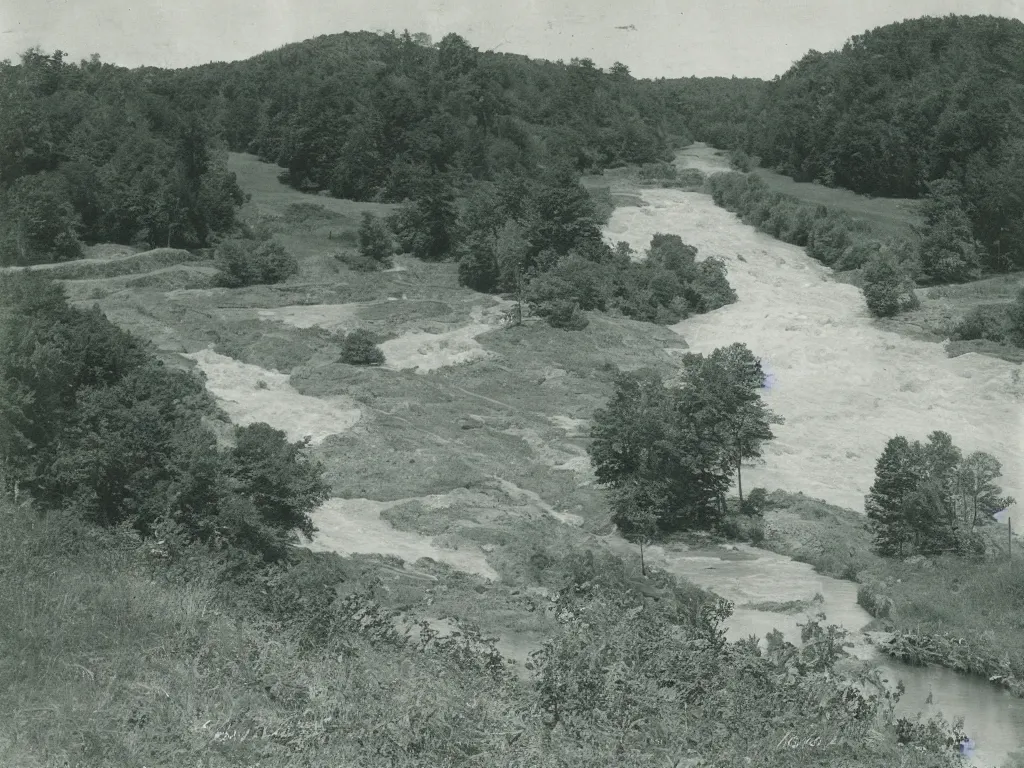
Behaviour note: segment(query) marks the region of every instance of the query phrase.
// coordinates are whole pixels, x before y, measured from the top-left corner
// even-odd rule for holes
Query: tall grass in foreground
[[[381,613],[364,601],[347,630],[322,597],[317,581],[342,572],[322,558],[313,558],[294,579],[258,579],[231,588],[236,599],[248,590],[253,600],[231,599],[196,567],[189,578],[153,559],[149,546],[126,532],[106,533],[57,512],[44,517],[0,503],[0,602],[2,657],[0,696],[0,764],[30,768],[57,766],[324,766],[604,766],[647,767],[661,755],[691,766],[809,767],[816,765],[934,768],[952,765],[943,730],[924,725],[909,732],[922,749],[896,746],[891,725],[873,719],[874,705],[857,699],[818,670],[817,641],[805,652],[781,645],[761,660],[748,643],[721,647],[711,624],[686,629],[682,637],[654,611],[621,612],[622,594],[575,592],[560,603],[562,627],[539,659],[536,686],[480,665],[456,644],[439,654],[361,631],[380,623]],[[583,559],[581,574],[607,573],[615,558]],[[798,748],[801,738],[847,739],[838,746]],[[807,712],[808,695],[834,715],[829,722]],[[261,600],[279,611],[244,613]],[[280,617],[290,614],[305,619],[294,626]]]
[[[110,535],[57,513],[39,519],[33,510],[5,508],[0,543],[0,648],[0,765],[30,768],[57,766],[243,766],[443,765],[458,760],[467,744],[489,740],[515,721],[512,700],[468,664],[456,665],[439,658],[377,648],[356,634],[314,649],[269,619],[233,615],[219,598],[215,586],[198,578],[169,582],[147,563],[146,549],[130,534]]]

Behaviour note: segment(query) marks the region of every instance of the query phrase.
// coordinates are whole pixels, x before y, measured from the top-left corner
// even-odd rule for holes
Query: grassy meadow
[[[807,204],[823,205],[845,212],[853,219],[869,224],[873,230],[881,236],[913,237],[914,227],[921,224],[918,208],[919,202],[915,200],[868,197],[846,190],[808,182],[798,182],[787,176],[764,168],[757,168],[751,171],[764,180],[771,191],[787,195]]]

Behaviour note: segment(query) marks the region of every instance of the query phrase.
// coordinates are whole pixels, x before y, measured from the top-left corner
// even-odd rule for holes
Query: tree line
[[[934,183],[922,203],[923,224],[917,237],[879,237],[866,222],[854,220],[849,214],[828,206],[804,203],[782,193],[772,192],[759,175],[735,171],[710,175],[706,184],[716,204],[738,214],[744,222],[779,239],[805,248],[808,255],[837,271],[858,272],[868,310],[876,317],[891,317],[920,306],[915,287],[970,280],[983,274],[979,252],[955,182],[941,180]],[[1010,305],[976,307],[951,330],[953,339],[986,339],[1024,347],[1024,289]]]
[[[1024,41],[1024,22],[994,16],[926,17],[883,26],[851,37],[842,49],[825,53],[810,51],[785,73],[762,85],[739,80],[695,81],[664,81],[669,103],[691,115],[692,106],[713,102],[731,110],[733,129],[722,129],[722,119],[689,119],[693,137],[756,157],[764,167],[775,169],[799,181],[815,181],[865,194],[889,197],[932,198],[936,203],[927,223],[940,242],[955,243],[955,248],[926,246],[943,281],[957,280],[978,267],[998,272],[1024,268]],[[935,215],[947,222],[936,230]]]
[[[394,202],[417,197],[441,175],[450,186],[462,187],[469,180],[493,179],[503,171],[525,176],[558,158],[580,171],[665,158],[671,133],[681,134],[652,84],[632,78],[626,66],[618,63],[605,73],[586,58],[565,63],[534,60],[520,55],[480,52],[457,34],[448,34],[435,45],[422,36],[359,32],[323,36],[264,53],[243,62],[206,65],[178,71],[148,70],[146,76],[184,107],[201,111],[234,151],[251,152],[286,169],[282,178],[300,190],[324,190],[337,197]]]

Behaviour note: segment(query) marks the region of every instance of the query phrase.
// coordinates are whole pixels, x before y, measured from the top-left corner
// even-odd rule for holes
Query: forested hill
[[[737,148],[743,146],[752,130],[752,122],[757,116],[770,85],[767,81],[755,78],[692,77],[686,78],[657,80],[657,90],[664,98],[667,109],[695,140],[707,143],[719,148]]]
[[[672,121],[654,84],[632,78],[624,65],[615,65],[606,74],[586,58],[565,64],[530,59],[518,55],[480,52],[456,34],[448,34],[435,46],[423,35],[380,35],[362,32],[328,35],[294,44],[239,62],[206,65],[178,71],[149,70],[150,81],[180,103],[199,107],[235,151],[248,151],[287,167],[289,183],[299,188],[325,190],[338,197],[395,201],[417,196],[418,189],[431,175],[442,174],[453,183],[473,179],[491,179],[504,172],[529,176],[539,167],[567,161],[580,172],[622,163],[644,163],[666,158],[669,136],[685,130]]]
[[[30,49],[17,65],[0,61],[0,265],[69,260],[82,255],[82,242],[112,242],[144,246],[203,247],[234,226],[235,207],[242,202],[242,194],[216,151],[217,140],[193,113],[176,110],[171,101],[132,71],[100,62],[97,57],[74,64],[60,50],[49,55]]]
[[[98,61],[69,62],[62,52],[27,51],[18,63],[0,62],[0,264],[27,264],[78,258],[83,242],[113,242],[147,246],[205,247],[232,229],[241,194],[222,164],[223,149],[252,152],[287,169],[284,179],[296,187],[359,200],[397,201],[422,198],[425,189],[461,193],[474,182],[510,178],[533,178],[557,168],[576,173],[626,163],[647,163],[670,158],[670,147],[690,140],[656,84],[635,79],[621,63],[604,72],[587,59],[553,63],[510,54],[482,53],[452,33],[433,46],[425,35],[356,33],[322,36],[240,61],[175,70],[121,68]]]
[[[841,51],[827,53],[809,52],[794,67],[766,87],[759,115],[751,123],[742,147],[769,167],[775,167],[799,180],[814,180],[874,195],[914,197],[927,193],[930,182],[945,178],[956,186],[977,237],[997,262],[1004,253],[1024,254],[1024,23],[986,16],[949,16],[941,18],[927,17],[882,27],[851,38]]]

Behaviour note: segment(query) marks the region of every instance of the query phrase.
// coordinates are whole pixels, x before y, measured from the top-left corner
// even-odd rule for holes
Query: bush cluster
[[[215,253],[215,266],[220,270],[217,279],[219,286],[232,288],[263,284],[272,284],[282,282],[299,272],[298,262],[281,244],[274,240],[229,239],[222,242],[217,246]]]
[[[736,294],[727,281],[725,263],[712,257],[696,263],[697,249],[684,243],[679,236],[658,234],[653,237],[646,259],[639,262],[632,261],[630,249],[622,242],[615,250],[606,246],[590,249],[584,253],[573,252],[557,260],[545,271],[534,274],[528,285],[527,296],[538,316],[566,318],[574,311],[615,311],[633,319],[661,324],[676,323],[692,315],[708,312],[735,301]]]
[[[615,311],[638,320],[666,324],[677,322],[692,314],[710,311],[736,300],[736,294],[728,284],[724,263],[711,257],[696,263],[696,250],[674,235],[656,235],[652,240],[647,260],[634,263],[630,247],[623,242],[612,248],[602,240],[593,201],[571,170],[555,169],[539,181],[509,176],[496,185],[478,184],[463,205],[457,230],[465,233],[457,249],[460,284],[480,291],[512,293],[528,302],[536,315],[547,318],[556,327],[581,329],[586,323],[583,311]],[[421,233],[408,211],[395,218],[395,224],[411,249]],[[659,165],[651,173],[667,172]]]
[[[646,163],[641,165],[638,170],[639,178],[643,180],[674,181],[678,179],[678,169],[673,163],[661,162],[659,163]]]
[[[356,329],[344,335],[342,342],[342,349],[340,357],[341,362],[352,365],[382,365],[385,360],[384,352],[379,348],[376,336],[365,329]]]
[[[368,212],[364,212],[358,232],[359,252],[363,263],[375,269],[386,269],[393,266],[393,246],[390,233],[386,225],[379,218]]]
[[[97,308],[86,312],[68,305],[60,286],[33,273],[0,277],[0,481],[5,491],[18,484],[48,506],[70,508],[83,517],[107,526],[130,525],[144,535],[173,530],[185,538],[252,553],[269,560],[281,558],[299,531],[309,536],[314,529],[307,513],[327,497],[320,464],[306,455],[304,442],[290,443],[282,432],[260,423],[234,429],[234,447],[221,449],[207,419],[218,416],[215,404],[200,380],[189,373],[164,367],[141,343],[109,322]]]
[[[986,340],[1000,343],[1008,339],[1009,333],[1009,315],[1005,305],[984,305],[975,307],[956,323],[951,332],[951,339],[956,340],[968,341],[975,340]]]
[[[709,177],[707,185],[716,204],[738,214],[747,223],[783,241],[805,248],[809,256],[838,271],[863,270],[864,292],[869,312],[878,317],[888,317],[920,306],[913,290],[918,277],[922,274],[921,255],[918,249],[908,241],[896,239],[881,242],[873,238],[867,224],[853,220],[848,214],[820,205],[812,207],[780,193],[772,192],[759,176],[720,172]]]
[[[988,341],[998,344],[1009,344],[1024,349],[1024,288],[1022,288],[1013,302],[1009,304],[993,304],[977,306],[972,309],[953,326],[949,337],[954,341]]]

